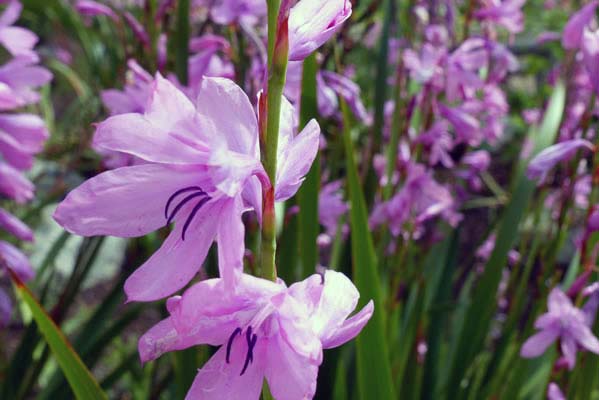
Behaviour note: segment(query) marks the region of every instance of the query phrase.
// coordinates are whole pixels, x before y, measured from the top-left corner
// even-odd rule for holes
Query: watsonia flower
[[[561,350],[568,366],[571,370],[575,367],[577,347],[581,347],[589,351],[599,354],[599,341],[593,334],[588,325],[588,320],[584,312],[574,306],[569,298],[558,288],[554,288],[549,295],[548,302],[548,312],[540,316],[535,322],[535,327],[540,331],[529,338],[521,348],[520,355],[526,358],[532,358],[540,356],[555,340],[560,339]]]
[[[142,236],[174,222],[174,228],[159,250],[126,281],[125,290],[130,301],[151,301],[171,295],[189,282],[200,268],[213,241],[218,242],[220,276],[232,286],[241,270],[244,250],[244,228],[241,215],[252,208],[261,214],[262,185],[270,185],[260,161],[257,117],[246,94],[232,81],[221,78],[204,78],[195,105],[172,84],[158,74],[149,105],[143,114],[135,113],[116,115],[99,124],[94,140],[95,147],[129,154],[144,160],[145,164],[119,168],[96,176],[72,191],[56,210],[55,219],[70,232],[86,236],[109,235],[124,237]],[[287,101],[282,102],[279,156],[275,198],[281,202],[295,194],[316,155],[320,130],[317,122],[311,121],[299,135],[294,136],[294,112]]]
[[[359,293],[349,279],[341,273],[329,270],[320,275],[316,274],[287,288],[280,279],[277,283],[243,274],[235,291],[228,291],[220,278],[203,281],[191,287],[183,295],[168,299],[167,306],[170,316],[156,325],[139,340],[139,350],[142,361],[150,361],[169,351],[179,350],[202,344],[221,346],[214,356],[200,370],[186,398],[200,400],[222,399],[237,400],[259,399],[264,377],[268,382],[270,390],[276,400],[312,399],[315,393],[318,368],[322,361],[322,350],[339,346],[354,338],[373,315],[374,308],[372,300],[357,314],[347,319],[358,303]]]

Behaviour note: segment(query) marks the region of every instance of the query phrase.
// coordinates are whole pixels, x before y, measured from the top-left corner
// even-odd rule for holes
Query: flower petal
[[[530,337],[523,345],[520,351],[520,355],[525,358],[532,358],[537,357],[544,353],[547,348],[556,340],[559,335],[559,330],[550,329],[546,330],[543,330]]]
[[[197,335],[182,334],[176,330],[171,317],[161,321],[154,326],[139,339],[138,348],[141,360],[144,363],[155,359],[167,352],[185,349],[196,345],[206,343]]]
[[[337,347],[344,344],[357,336],[368,322],[372,316],[374,309],[374,304],[371,299],[362,309],[362,310],[350,318],[344,321],[342,325],[335,331],[335,333],[322,341],[323,348],[327,349]]]
[[[34,197],[34,186],[23,174],[13,167],[0,161],[0,194],[12,199],[21,204],[26,202]]]
[[[164,129],[147,116],[134,113],[114,115],[98,125],[94,137],[93,147],[97,148],[121,152],[133,155],[150,162],[174,164],[196,164],[206,160],[205,152],[183,143],[170,134],[170,130]]]
[[[257,118],[253,108],[245,92],[231,80],[223,78],[213,78],[205,77],[202,81],[201,88],[196,103],[197,108],[199,129],[205,137],[222,141],[226,148],[235,152],[259,159]]]
[[[245,342],[244,338],[240,338],[238,343],[233,344],[228,364],[226,358],[226,346],[222,346],[199,371],[185,399],[190,400],[236,400],[259,399],[264,377],[264,358],[265,348],[260,339],[253,350],[253,361],[244,373],[240,375],[244,364],[247,351],[246,346],[242,346],[241,341]]]
[[[151,257],[128,278],[125,284],[125,291],[127,295],[128,301],[153,301],[169,296],[189,283],[201,267],[216,235],[218,223],[221,217],[221,210],[218,203],[207,203],[196,215],[186,231],[186,241],[182,237],[182,232],[184,228],[184,220],[177,220],[174,228],[162,245]],[[193,205],[189,203],[189,207],[185,206],[181,211],[181,215],[188,216]]]
[[[164,226],[166,222],[164,212],[166,204],[171,195],[179,189],[198,184],[196,175],[188,168],[173,168],[157,164],[147,164],[121,168],[103,173],[87,181],[69,193],[65,200],[60,203],[54,214],[55,220],[69,232],[85,236],[108,235],[123,237],[132,237],[141,236]]]
[[[295,194],[303,181],[304,177],[309,171],[318,151],[320,132],[320,128],[318,124],[315,120],[311,120],[302,131],[299,135],[292,139],[287,146],[281,149],[277,171],[277,180],[275,197],[277,201],[282,201],[286,200]]]
[[[579,47],[584,28],[590,23],[594,16],[596,8],[599,4],[596,0],[589,3],[577,12],[572,15],[564,28],[562,38],[562,44],[565,49],[575,49]]]
[[[9,213],[5,209],[0,208],[0,227],[16,237],[21,240],[28,241],[33,241],[33,233],[30,228],[17,218]]]
[[[244,210],[241,197],[237,196],[233,199],[229,199],[223,207],[217,233],[219,268],[219,274],[229,289],[231,289],[238,279],[240,274],[243,273],[243,261],[245,250],[245,227],[242,218]]]
[[[289,16],[289,59],[292,61],[300,61],[304,59],[328,40],[350,16],[352,12],[351,0],[330,0],[326,1],[316,0],[301,0],[295,6],[291,8]]]
[[[26,281],[30,280],[35,274],[35,273],[27,257],[17,248],[8,242],[0,241],[0,256],[6,263],[7,267],[15,273],[21,280]]]
[[[312,362],[307,358],[300,355],[293,350],[281,336],[277,336],[275,340],[271,340],[268,344],[266,372],[266,376],[271,393],[276,400],[284,400],[313,399],[316,389],[316,383],[318,371],[318,364]]]
[[[561,349],[565,360],[570,370],[572,370],[576,363],[576,355],[577,353],[576,342],[572,336],[568,335],[563,335],[561,339]]]

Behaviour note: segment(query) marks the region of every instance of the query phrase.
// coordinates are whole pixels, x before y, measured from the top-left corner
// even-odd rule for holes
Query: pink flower
[[[270,390],[275,400],[311,399],[315,393],[318,368],[322,361],[322,350],[339,346],[354,338],[371,318],[374,308],[372,301],[353,317],[346,319],[358,303],[359,293],[349,279],[340,273],[328,270],[322,275],[316,274],[287,288],[282,281],[276,283],[243,274],[235,292],[226,290],[222,279],[210,279],[194,285],[180,297],[172,297],[166,304],[171,316],[156,325],[140,339],[138,348],[143,362],[155,359],[166,352],[183,349],[202,344],[221,346],[214,356],[200,369],[186,399],[209,399],[250,400],[259,399],[264,377],[268,382]]]
[[[159,250],[126,280],[125,289],[129,300],[148,301],[166,297],[185,286],[199,270],[213,241],[218,241],[220,276],[229,284],[234,284],[242,268],[244,245],[244,226],[240,215],[251,208],[261,214],[262,189],[259,180],[267,181],[260,159],[258,144],[258,124],[255,112],[244,92],[230,80],[219,78],[205,78],[195,105],[168,80],[157,75],[152,97],[145,112],[116,115],[98,125],[93,144],[98,148],[124,153],[140,158],[145,164],[119,168],[96,176],[72,191],[56,210],[54,217],[68,231],[85,236],[110,235],[125,237],[141,236],[174,222],[174,228]],[[275,198],[280,202],[294,195],[316,155],[320,130],[317,122],[311,121],[299,135],[294,136],[294,112],[289,102],[283,101],[282,106],[277,179]]]
[[[318,0],[300,0],[295,6],[291,8],[289,16],[289,59],[293,61],[299,61],[304,59],[314,51],[325,43],[341,26],[351,15],[352,11],[352,5],[350,0],[330,0],[326,1]]]
[[[567,365],[571,370],[575,366],[577,347],[579,346],[599,355],[599,340],[595,337],[587,324],[586,316],[582,311],[574,306],[569,298],[558,288],[554,288],[551,292],[548,299],[548,312],[540,316],[535,322],[535,328],[541,330],[528,339],[521,348],[520,355],[526,358],[532,358],[540,356],[555,340],[560,339],[561,349]]]

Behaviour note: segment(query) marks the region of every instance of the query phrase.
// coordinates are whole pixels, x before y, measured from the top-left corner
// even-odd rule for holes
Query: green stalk
[[[190,0],[178,0],[177,19],[177,25],[175,33],[175,43],[177,43],[175,50],[175,71],[178,78],[182,85],[187,85],[188,75],[188,64],[190,28],[189,22]]]
[[[270,0],[267,2],[269,23],[268,30],[269,46],[268,79],[266,95],[266,107],[261,112],[262,121],[266,111],[266,131],[261,131],[262,162],[271,183],[271,187],[264,191],[261,257],[261,276],[266,279],[276,280],[276,268],[275,264],[276,250],[276,217],[274,205],[274,199],[277,159],[277,152],[280,120],[281,100],[285,83],[288,58],[288,29],[287,22],[288,16],[283,16],[276,25],[279,12],[279,0]],[[261,129],[264,130],[264,125],[261,120]]]

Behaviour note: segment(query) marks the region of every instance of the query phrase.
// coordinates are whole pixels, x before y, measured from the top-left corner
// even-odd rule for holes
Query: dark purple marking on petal
[[[248,347],[248,351],[247,352],[246,357],[243,368],[240,374],[241,377],[246,371],[250,363],[253,362],[253,351],[255,346],[257,342],[257,335],[252,333],[252,329],[250,325],[246,331],[246,339]]]
[[[175,198],[180,194],[192,191],[198,191],[204,193],[205,193],[200,186],[191,186],[190,187],[186,187],[179,190],[178,190],[171,195],[167,201],[165,208],[165,219],[168,219],[169,209],[170,205]]]
[[[227,343],[226,350],[226,363],[229,364],[230,362],[230,355],[233,342],[237,335],[241,335],[242,333],[242,329],[238,327],[233,332],[229,338]]]
[[[173,210],[169,217],[168,215],[167,225],[170,225],[176,215],[180,210],[183,206],[193,199],[197,197],[208,196],[203,192],[196,192],[189,195],[179,202],[179,203]]]
[[[184,242],[186,232],[198,211],[202,208],[202,206],[212,199],[208,196],[206,196],[201,199],[194,207],[190,213],[184,225],[182,232],[182,239]]]

